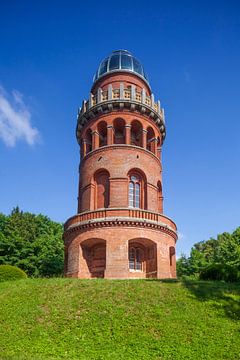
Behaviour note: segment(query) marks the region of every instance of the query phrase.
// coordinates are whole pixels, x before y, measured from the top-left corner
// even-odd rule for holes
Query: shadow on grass
[[[226,283],[219,281],[203,281],[183,279],[182,284],[200,301],[211,301],[212,305],[219,309],[224,309],[225,315],[230,318],[234,320],[240,320],[240,283]]]

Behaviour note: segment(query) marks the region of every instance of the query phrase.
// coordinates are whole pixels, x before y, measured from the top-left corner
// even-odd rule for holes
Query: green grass
[[[240,359],[240,285],[217,282],[200,282],[196,281],[174,282],[147,280],[117,281],[97,280],[56,279],[28,279],[1,283],[0,284],[0,359],[29,359],[33,360],[64,359],[95,359],[109,359],[113,360],[128,359],[196,359],[201,360]]]

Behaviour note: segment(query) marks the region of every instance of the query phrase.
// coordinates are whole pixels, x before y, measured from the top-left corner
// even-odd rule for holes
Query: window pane
[[[136,183],[135,186],[136,195],[139,195],[140,191],[140,184]]]
[[[121,68],[124,69],[128,69],[132,70],[132,61],[130,56],[127,55],[123,55],[122,53],[121,58]]]
[[[129,269],[134,270],[135,269],[134,266],[134,261],[130,260],[129,261]]]
[[[141,199],[137,198],[135,200],[135,207],[140,208],[140,200]]]
[[[140,262],[136,262],[136,270],[142,270],[142,263]]]
[[[134,71],[135,71],[141,75],[143,75],[143,72],[141,64],[134,58],[133,59],[133,63]]]
[[[99,72],[99,76],[100,76],[108,71],[107,70],[108,59],[107,59],[105,60],[104,60],[101,64]]]
[[[134,181],[138,181],[138,178],[135,176],[131,176],[131,180]]]
[[[118,69],[119,67],[119,57],[120,59],[119,55],[114,55],[110,58],[109,69],[110,70]]]
[[[135,256],[135,249],[133,248],[131,248],[129,254],[130,260],[133,260],[134,262]]]

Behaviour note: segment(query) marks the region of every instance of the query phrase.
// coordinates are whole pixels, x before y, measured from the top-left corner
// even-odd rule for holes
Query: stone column
[[[159,147],[157,149],[157,155],[161,162],[162,149],[163,148]]]
[[[136,86],[135,85],[131,85],[131,100],[134,100],[135,102],[136,98]]]
[[[100,88],[98,88],[97,93],[97,103],[101,103],[102,101],[102,89]]]
[[[107,145],[112,145],[113,143],[113,127],[112,125],[108,125],[107,128]]]
[[[124,99],[124,83],[120,83],[120,99]]]
[[[125,133],[126,137],[125,135],[126,143],[127,145],[131,145],[131,125],[125,125]]]
[[[145,104],[146,104],[146,91],[143,87],[142,92],[142,103]]]

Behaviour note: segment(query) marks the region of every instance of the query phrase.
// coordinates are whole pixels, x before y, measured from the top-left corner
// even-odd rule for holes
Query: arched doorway
[[[97,130],[98,128],[99,138],[99,147],[106,146],[107,144],[107,123],[104,121],[100,121],[102,122],[98,123]]]
[[[125,121],[121,118],[116,118],[113,123],[114,137],[114,144],[125,144]]]
[[[128,253],[128,263],[129,271],[132,275],[129,277],[138,278],[157,278],[157,248],[156,243],[148,239],[141,238],[129,240]]]
[[[143,131],[142,124],[137,120],[133,120],[131,124],[131,145],[133,145],[137,146],[142,147],[142,143]]]
[[[104,278],[106,266],[106,241],[102,239],[90,239],[85,241],[81,244],[83,257],[86,263],[90,278]]]

